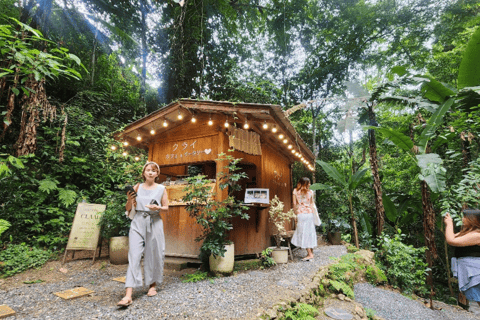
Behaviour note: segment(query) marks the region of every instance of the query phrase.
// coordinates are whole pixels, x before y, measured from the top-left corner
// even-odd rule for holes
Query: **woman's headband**
[[[147,166],[152,164],[156,166],[159,173],[160,173],[160,169],[159,165],[155,162],[151,161],[153,162],[147,162],[144,166],[142,170],[142,172],[144,172],[146,167],[147,167]]]
[[[480,210],[478,209],[465,209],[463,210],[462,210],[464,214],[471,215],[480,215]]]

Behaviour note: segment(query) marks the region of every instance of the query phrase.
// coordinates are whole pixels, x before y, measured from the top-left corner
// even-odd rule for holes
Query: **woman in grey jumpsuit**
[[[144,257],[144,272],[145,284],[149,286],[147,296],[153,296],[157,294],[156,288],[156,284],[162,282],[163,278],[164,259],[165,251],[165,241],[163,227],[163,222],[160,216],[160,210],[168,210],[168,197],[164,186],[157,183],[156,181],[160,173],[160,167],[154,162],[147,162],[143,169],[142,175],[144,183],[135,185],[136,194],[132,192],[128,192],[128,199],[126,207],[128,213],[135,204],[136,213],[131,223],[129,234],[129,264],[126,276],[126,293],[123,299],[116,304],[119,306],[129,306],[132,302],[132,298],[133,288],[143,287],[141,264],[142,254]],[[151,204],[154,199],[157,204]]]

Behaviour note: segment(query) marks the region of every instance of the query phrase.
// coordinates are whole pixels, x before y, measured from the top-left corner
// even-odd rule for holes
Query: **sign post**
[[[98,224],[106,208],[106,205],[100,204],[79,203],[76,211],[64,256],[63,263],[65,263],[65,260],[68,250],[72,250],[74,255],[76,250],[95,251],[93,257],[93,263],[94,263],[99,241],[100,231],[100,227]]]

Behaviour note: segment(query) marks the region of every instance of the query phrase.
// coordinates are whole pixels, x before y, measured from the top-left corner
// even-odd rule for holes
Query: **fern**
[[[353,291],[346,283],[333,280],[330,280],[330,285],[338,292],[342,292],[347,296],[352,299],[354,299],[354,293]]]
[[[77,197],[77,193],[75,191],[71,190],[63,189],[64,188],[59,188],[59,199],[61,203],[67,207],[74,203],[75,202]]]
[[[208,273],[206,272],[202,272],[198,271],[192,274],[187,274],[183,275],[182,283],[193,283],[197,282],[202,281],[208,278]]]
[[[11,225],[8,221],[1,219],[0,220],[0,235],[10,227]]]
[[[54,180],[44,179],[40,181],[39,182],[39,190],[48,194],[50,194],[51,191],[57,190],[57,186],[58,182]]]
[[[319,312],[316,308],[311,305],[302,303],[298,303],[294,308],[290,309],[285,312],[285,319],[297,320],[312,320],[316,319],[314,317],[319,314]]]

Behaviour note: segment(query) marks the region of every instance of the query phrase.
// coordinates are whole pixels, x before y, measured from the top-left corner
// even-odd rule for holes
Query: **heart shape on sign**
[[[212,150],[210,149],[205,149],[204,151],[207,155],[211,153]]]

